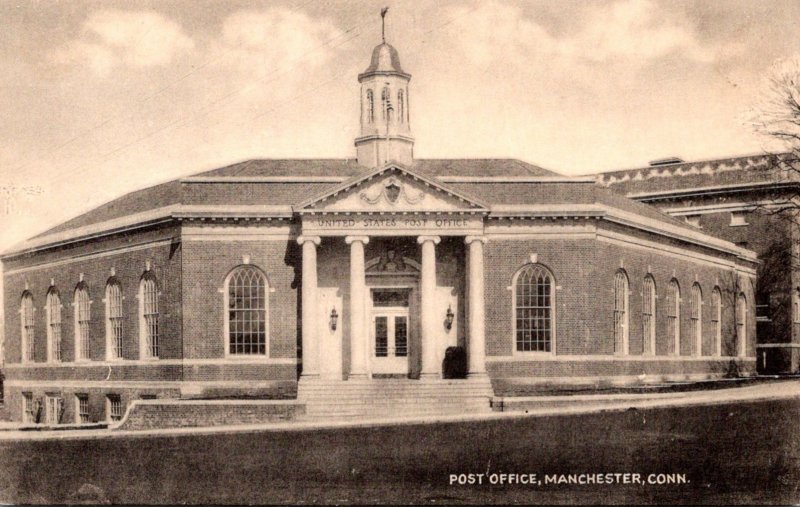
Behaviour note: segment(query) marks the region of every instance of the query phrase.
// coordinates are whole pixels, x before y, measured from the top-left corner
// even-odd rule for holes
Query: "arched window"
[[[403,90],[398,90],[398,119],[399,123],[405,123],[405,99]]]
[[[76,359],[81,360],[88,360],[90,357],[90,302],[88,288],[85,283],[81,282],[76,287],[74,294],[75,336],[75,341]]]
[[[702,355],[702,291],[701,286],[697,283],[693,283],[691,290],[691,322],[693,351],[693,355],[698,356]]]
[[[721,291],[718,286],[713,288],[711,299],[712,309],[711,318],[714,340],[714,354],[721,357],[722,327],[721,323],[722,319],[722,302]]]
[[[513,285],[514,289],[513,293],[515,313],[515,329],[516,351],[521,352],[553,352],[553,338],[554,278],[547,268],[538,264],[530,264],[522,268],[517,274]]]
[[[669,284],[666,301],[667,311],[668,336],[672,337],[673,354],[680,355],[681,320],[680,313],[681,308],[680,288],[677,280],[672,279]]]
[[[158,301],[159,297],[157,281],[152,272],[148,271],[141,277],[139,296],[140,318],[140,353],[143,358],[159,358],[159,316]]]
[[[614,281],[614,310],[613,314],[614,322],[614,341],[615,353],[624,355],[628,354],[629,329],[628,320],[629,314],[628,309],[629,305],[628,294],[628,278],[624,270],[620,270],[615,274]]]
[[[106,289],[106,349],[108,359],[122,359],[123,355],[123,324],[122,301],[122,291],[119,283],[116,279],[112,278],[107,282]]]
[[[374,123],[374,100],[373,91],[369,88],[366,93],[366,106],[367,108],[366,112],[367,116],[367,123]]]
[[[48,291],[46,300],[47,310],[47,329],[48,351],[48,361],[61,362],[62,317],[61,319],[61,311],[62,307],[59,292],[55,287],[51,287]]]
[[[20,305],[21,325],[21,358],[23,362],[34,361],[34,311],[33,298],[31,292],[25,291],[22,296]]]
[[[739,293],[737,297],[736,306],[736,325],[738,342],[737,347],[737,355],[743,358],[746,354],[747,330],[747,303],[745,293]]]
[[[226,281],[226,303],[227,315],[225,336],[227,341],[226,349],[228,355],[267,355],[267,349],[267,281],[266,276],[258,269],[252,266],[241,266],[234,269],[229,275]]]
[[[656,355],[656,345],[655,341],[656,333],[656,289],[654,280],[651,275],[647,275],[644,280],[643,287],[643,354],[652,355]]]
[[[390,92],[388,88],[384,87],[381,94],[382,106],[382,119],[388,122],[392,122],[393,116],[393,106],[391,102]]]

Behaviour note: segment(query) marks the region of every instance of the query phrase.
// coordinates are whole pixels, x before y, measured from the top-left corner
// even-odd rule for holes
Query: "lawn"
[[[582,415],[387,427],[160,437],[133,437],[91,440],[0,442],[0,502],[29,503],[111,502],[116,503],[494,503],[797,503],[800,480],[800,400],[789,400],[706,407],[666,408]],[[685,474],[687,484],[569,485],[490,485],[487,476],[498,473],[550,475],[596,473]],[[486,473],[484,484],[450,485],[450,474]]]

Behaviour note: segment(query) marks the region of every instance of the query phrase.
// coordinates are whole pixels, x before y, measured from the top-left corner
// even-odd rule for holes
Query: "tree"
[[[768,180],[775,183],[756,205],[754,212],[764,216],[770,222],[770,230],[764,233],[770,238],[765,247],[759,252],[762,263],[758,271],[757,294],[757,304],[766,305],[771,322],[759,328],[759,341],[783,343],[792,341],[794,315],[793,310],[797,289],[800,285],[800,259],[798,247],[800,243],[800,55],[793,58],[776,61],[768,71],[760,99],[751,112],[750,122],[756,133],[762,135],[765,142],[766,162],[761,170],[767,172]]]
[[[800,55],[790,59],[778,61],[769,69],[762,97],[752,112],[751,123],[756,132],[764,136],[768,142],[767,150],[772,156],[773,169],[780,170],[791,173],[798,173],[800,156]]]

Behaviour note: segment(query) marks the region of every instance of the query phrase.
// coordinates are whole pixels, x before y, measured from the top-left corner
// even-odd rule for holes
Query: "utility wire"
[[[252,88],[257,84],[269,83],[293,69],[301,60],[341,37],[372,21],[368,20],[349,29],[298,57],[293,65],[287,67],[285,71],[276,75],[271,79],[266,79],[281,70],[279,69],[245,86],[216,98],[202,106],[198,112],[186,118],[174,121],[100,155],[100,159],[94,162],[103,161],[137,144],[174,127],[181,127],[200,117],[208,115],[218,109],[217,105]],[[347,70],[336,75],[311,89],[306,90],[288,99],[265,111],[260,112],[250,119],[256,119],[292,103],[299,98],[308,94],[341,77],[351,69]],[[84,173],[93,167],[80,162],[53,180],[60,181]],[[429,34],[454,22],[458,19],[479,9],[486,4],[478,3],[476,6],[424,32],[423,36]],[[332,47],[338,47],[363,35],[361,31]],[[418,40],[415,46],[420,46],[424,41]]]
[[[131,111],[159,96],[165,92],[213,63],[226,58],[229,54],[238,49],[246,42],[243,40],[235,45],[227,48],[221,53],[203,62],[152,93],[134,101],[126,110]],[[79,132],[70,138],[47,149],[47,156],[51,156],[66,147],[114,121],[120,121],[133,119],[136,115],[135,113],[122,118],[116,115],[113,115]],[[315,0],[306,0],[306,1],[290,10],[296,12]],[[27,167],[28,163],[22,163],[10,169],[10,171],[16,172]],[[152,27],[139,37],[140,41],[152,28]],[[331,39],[335,41],[340,35]]]

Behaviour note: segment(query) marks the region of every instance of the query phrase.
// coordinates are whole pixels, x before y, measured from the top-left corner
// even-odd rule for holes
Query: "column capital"
[[[369,243],[369,236],[359,236],[355,235],[357,236],[346,236],[345,239],[346,244],[351,244],[354,242],[360,242],[365,245]]]
[[[321,242],[321,238],[318,236],[300,235],[297,239],[298,244],[302,245],[303,243],[308,242],[312,242],[316,245],[319,246]]]
[[[422,236],[418,236],[417,241],[419,244],[423,244],[427,241],[432,241],[435,245],[439,244],[441,240],[441,236],[425,235],[420,235]]]
[[[479,241],[484,244],[487,243],[488,239],[484,236],[472,235],[470,235],[465,237],[465,244],[469,245],[470,244],[476,241]]]

